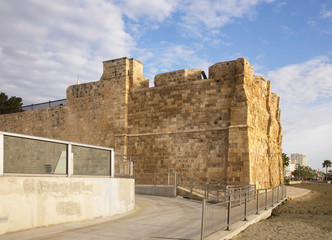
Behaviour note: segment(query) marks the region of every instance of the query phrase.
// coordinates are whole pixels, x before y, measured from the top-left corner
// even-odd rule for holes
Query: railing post
[[[167,184],[169,187],[170,183],[170,173],[168,171],[168,182]]]
[[[201,238],[199,239],[203,240],[205,235],[205,221],[206,205],[206,199],[203,199],[202,204],[202,214],[201,229]]]
[[[274,205],[274,187],[272,187],[272,208]]]
[[[259,190],[256,190],[257,206],[256,204],[256,213],[258,216],[259,212]]]
[[[279,203],[279,187],[281,186],[277,186],[277,203]]]
[[[285,199],[287,196],[287,186],[285,184]]]
[[[154,178],[153,183],[154,181],[154,186],[156,186],[156,173],[154,173]]]
[[[0,134],[0,176],[3,176],[4,174],[4,136],[1,132]]]
[[[175,171],[174,176],[174,184],[175,194],[175,198],[177,195],[177,174]]]
[[[242,220],[247,221],[247,191],[245,194],[245,198],[244,213],[244,219]]]
[[[231,202],[230,195],[228,195],[228,202],[227,217],[227,226],[226,230],[230,230],[230,222],[231,218],[230,220],[231,214]]]
[[[241,200],[242,196],[242,192],[240,187],[240,196],[239,194],[240,198],[240,203],[239,203],[241,207],[241,203],[242,201]]]
[[[282,186],[281,190],[282,190],[281,196],[281,200],[283,200],[284,196],[284,185],[280,185]]]
[[[73,176],[73,160],[74,162],[73,157],[72,148],[72,144],[69,143],[67,146],[67,175],[69,178],[72,174]]]
[[[131,164],[132,166],[131,156],[129,157],[128,170],[129,178],[131,178]]]
[[[267,189],[265,189],[265,210],[267,210]]]
[[[112,149],[111,152],[111,170],[110,175],[113,179],[115,175],[115,158],[114,149]]]

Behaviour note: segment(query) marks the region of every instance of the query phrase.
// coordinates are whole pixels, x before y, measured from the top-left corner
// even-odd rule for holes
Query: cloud
[[[144,76],[150,79],[150,85],[153,86],[153,80],[156,74],[183,69],[201,69],[207,72],[208,66],[212,65],[209,61],[202,57],[203,58],[197,57],[197,51],[199,51],[201,46],[199,44],[187,45],[179,44],[175,44],[167,42],[162,42],[159,48],[149,49],[140,53],[146,58],[142,57],[145,61],[144,70]],[[151,52],[148,51],[153,51],[153,55]]]
[[[135,43],[129,34],[125,33],[125,27],[120,8],[107,1],[101,0],[91,1],[85,0],[67,1],[63,0],[55,1],[31,0],[22,1],[14,0],[0,1],[0,69],[0,83],[2,90],[8,94],[22,97],[25,104],[35,103],[39,101],[46,101],[65,97],[65,88],[76,82],[77,74],[80,74],[81,82],[98,80],[102,72],[102,60],[126,56],[130,55],[130,51],[135,47]]]
[[[174,12],[178,2],[177,0],[152,0],[154,1],[148,0],[122,0],[124,1],[119,1],[119,3],[124,13],[125,14],[130,18],[137,20],[142,17],[153,20],[162,21],[166,18],[168,17]]]
[[[235,19],[245,17],[251,18],[255,13],[255,8],[260,4],[264,2],[269,3],[274,2],[270,0],[210,0],[208,1],[194,0],[190,1],[188,5],[182,6],[184,13],[183,19],[185,28],[192,29],[206,28],[211,29],[223,27],[226,24],[234,22]]]
[[[322,19],[327,19],[331,21],[332,21],[332,10],[328,10],[325,5],[322,5],[322,8],[320,16]]]
[[[330,135],[332,131],[332,126],[331,122],[332,116],[332,83],[331,79],[332,71],[332,67],[331,60],[325,56],[320,56],[303,63],[286,66],[268,73],[266,78],[272,81],[273,92],[277,93],[281,99],[281,121],[283,129],[283,151],[289,153],[299,152],[306,154],[308,158],[309,165],[316,168],[320,166],[320,162],[326,155],[330,151],[332,142]]]
[[[294,103],[298,104],[302,103],[306,104],[332,97],[332,83],[331,79],[332,73],[332,65],[331,60],[327,57],[321,56],[300,64],[293,64],[268,73],[267,78],[273,80],[273,87],[279,94],[283,96],[283,100],[287,103]]]

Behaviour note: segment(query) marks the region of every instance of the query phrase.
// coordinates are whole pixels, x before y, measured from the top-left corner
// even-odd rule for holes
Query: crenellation
[[[166,86],[177,85],[179,84],[191,82],[201,80],[201,74],[202,70],[200,69],[181,69],[183,70],[179,70],[160,74],[156,75],[154,79],[154,85],[155,87]]]

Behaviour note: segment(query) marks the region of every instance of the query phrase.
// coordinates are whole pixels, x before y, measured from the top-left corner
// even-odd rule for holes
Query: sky
[[[10,96],[22,97],[25,105],[66,98],[66,88],[76,83],[78,76],[81,83],[97,81],[101,78],[103,61],[123,57],[134,58],[144,63],[144,77],[149,78],[151,88],[155,74],[182,69],[199,68],[208,72],[208,67],[218,62],[234,60],[244,56],[254,68],[255,75],[262,75],[272,83],[272,91],[281,97],[281,122],[283,129],[283,151],[289,155],[293,153],[301,153],[306,155],[309,166],[315,169],[322,169],[322,162],[327,159],[332,160],[332,0],[156,0],[59,0],[55,1],[35,0],[0,0],[0,91]]]

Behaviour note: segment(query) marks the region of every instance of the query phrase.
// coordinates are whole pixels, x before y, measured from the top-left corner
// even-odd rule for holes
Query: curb
[[[306,190],[306,191],[297,195],[287,197],[288,200],[294,200],[294,199],[302,197],[310,193],[311,191],[310,190]]]
[[[239,221],[231,225],[231,229],[235,229],[230,231],[222,230],[221,230],[213,234],[206,238],[206,240],[230,240],[244,230],[250,226],[262,220],[266,219],[271,216],[272,212],[272,210],[279,206],[281,204],[286,200],[294,200],[294,199],[302,197],[310,193],[311,191],[306,189],[302,189],[306,191],[296,195],[286,197],[284,200],[274,205],[274,206],[263,212],[258,215],[254,214],[247,217],[248,221]]]
[[[234,230],[227,231],[225,230],[221,230],[207,237],[206,240],[229,240],[231,239],[250,226],[262,220],[266,219],[271,216],[272,210],[274,209],[284,202],[286,198],[278,203],[275,203],[273,207],[271,207],[267,210],[263,210],[259,215],[254,214],[250,215],[247,217],[248,221],[239,221],[232,224],[230,228]]]

